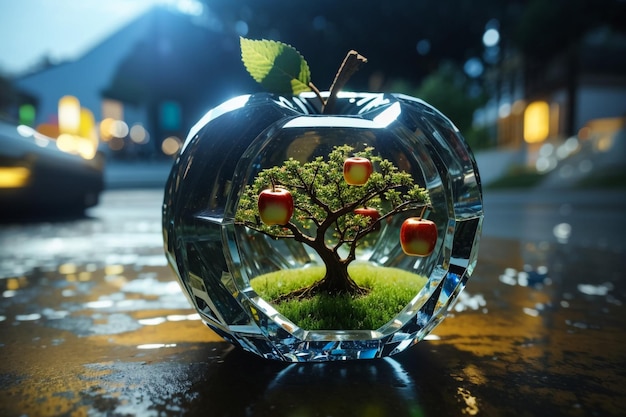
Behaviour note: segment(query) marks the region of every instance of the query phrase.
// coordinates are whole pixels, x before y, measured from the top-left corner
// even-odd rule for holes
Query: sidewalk
[[[165,185],[174,161],[169,161],[132,161],[108,161],[104,170],[104,182],[106,190],[114,189],[137,188],[163,188]]]

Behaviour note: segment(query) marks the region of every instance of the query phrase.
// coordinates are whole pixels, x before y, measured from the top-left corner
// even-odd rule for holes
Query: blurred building
[[[563,142],[569,137],[578,135],[583,140],[590,134],[590,130],[601,131],[623,129],[626,115],[626,35],[600,29],[589,33],[578,43],[543,61],[527,62],[520,53],[506,51],[498,65],[492,68],[489,79],[495,93],[488,105],[482,110],[478,122],[496,127],[497,133],[497,147],[517,149],[527,147],[534,150],[546,142]]]
[[[59,124],[59,101],[68,96],[77,98],[81,107],[87,109],[93,114],[101,141],[101,146],[119,156],[153,156],[174,151],[190,127],[210,108],[235,95],[250,91],[255,85],[241,64],[239,56],[238,34],[225,32],[220,25],[205,15],[189,14],[163,7],[156,7],[99,44],[77,60],[48,67],[15,80],[16,88],[35,98],[36,106],[33,125],[54,137]]]

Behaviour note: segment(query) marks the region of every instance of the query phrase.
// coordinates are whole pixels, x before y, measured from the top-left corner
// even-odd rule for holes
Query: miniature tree
[[[326,270],[324,277],[310,286],[289,294],[283,298],[310,297],[319,294],[343,294],[358,295],[365,294],[367,290],[361,287],[349,276],[348,265],[356,259],[356,249],[366,236],[379,230],[382,222],[394,215],[411,210],[423,209],[430,203],[427,191],[415,183],[411,175],[401,171],[388,160],[377,155],[371,146],[357,152],[350,145],[335,146],[326,159],[319,157],[305,163],[292,159],[286,160],[282,166],[277,166],[260,171],[251,184],[246,187],[240,198],[235,219],[236,224],[244,226],[275,239],[293,239],[313,249],[324,263]],[[259,211],[260,195],[271,192],[281,195],[279,203],[284,206],[278,217],[288,214],[284,221],[264,221],[264,214]],[[363,175],[362,170],[352,174],[344,172],[344,163],[349,164],[357,160],[370,162],[373,169]]]

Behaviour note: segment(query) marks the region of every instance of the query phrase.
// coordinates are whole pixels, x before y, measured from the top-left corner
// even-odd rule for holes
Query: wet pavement
[[[101,203],[81,219],[0,225],[0,416],[127,416],[197,415],[214,416],[464,416],[620,416],[626,409],[626,250],[622,241],[624,200],[616,194],[602,194],[591,205],[586,195],[540,197],[541,204],[520,193],[487,195],[485,233],[476,270],[450,316],[428,338],[402,354],[379,360],[316,364],[285,364],[264,360],[232,348],[202,324],[177,285],[163,255],[160,221],[161,190],[113,190],[103,194]]]

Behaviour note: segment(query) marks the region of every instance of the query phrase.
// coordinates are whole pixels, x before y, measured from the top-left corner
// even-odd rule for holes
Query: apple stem
[[[308,85],[315,94],[322,104],[322,108],[324,106],[326,101],[325,100],[322,96],[321,93],[317,87],[311,82],[310,81]]]
[[[359,69],[361,65],[367,62],[367,59],[354,50],[350,50],[347,54],[339,69],[331,86],[328,99],[326,101],[322,101],[322,114],[327,114],[332,111],[336,100],[337,94],[343,87],[354,73]]]
[[[425,212],[428,206],[427,205],[423,205],[419,217],[420,219],[423,218]]]
[[[275,183],[274,177],[272,176],[270,176],[271,186],[271,191],[273,192],[277,191],[274,189],[276,188]]]

